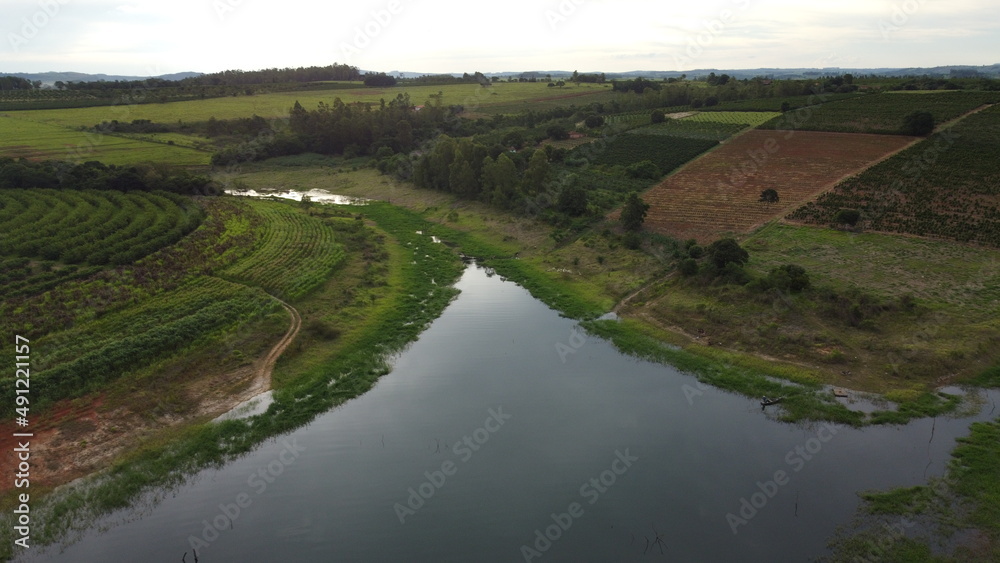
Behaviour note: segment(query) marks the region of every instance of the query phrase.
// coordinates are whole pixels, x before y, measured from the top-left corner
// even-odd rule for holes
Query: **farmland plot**
[[[971,116],[854,178],[848,179],[817,200],[795,211],[789,218],[815,224],[831,224],[840,209],[853,209],[861,212],[861,227],[871,230],[939,237],[1000,247],[1000,166],[996,152],[1000,139],[1000,104]]]
[[[779,217],[833,186],[844,177],[864,169],[916,140],[912,137],[808,132],[777,132],[757,130],[748,132],[695,161],[644,194],[643,198],[651,205],[646,221],[647,228],[682,239],[693,238],[701,242],[708,242],[725,233],[746,233],[764,222]],[[775,188],[781,200],[776,205],[759,202],[761,191]]]

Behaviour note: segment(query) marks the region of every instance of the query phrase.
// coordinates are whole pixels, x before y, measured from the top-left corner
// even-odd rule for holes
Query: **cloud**
[[[23,71],[66,70],[67,63],[84,72],[137,73],[150,66],[165,68],[165,72],[327,64],[344,61],[342,44],[352,44],[360,29],[380,30],[351,62],[367,69],[454,72],[494,69],[586,69],[613,71],[675,67],[676,54],[694,43],[702,48],[691,66],[724,68],[813,66],[822,59],[900,67],[927,66],[948,58],[951,64],[992,64],[996,55],[987,46],[1000,44],[1000,27],[990,2],[979,0],[951,0],[947,3],[918,0],[847,0],[820,3],[797,0],[714,0],[680,3],[641,0],[509,0],[502,4],[398,0],[399,11],[387,19],[389,0],[359,0],[348,3],[315,3],[302,0],[173,0],[169,3],[139,0],[71,0],[20,51],[0,51],[0,68]],[[18,34],[18,22],[37,13],[39,5],[27,2],[5,7],[4,35]],[[904,20],[887,42],[881,23]]]

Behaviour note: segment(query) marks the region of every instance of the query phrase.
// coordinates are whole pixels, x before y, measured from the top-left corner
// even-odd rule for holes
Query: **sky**
[[[507,0],[500,2],[413,0],[365,0],[318,2],[295,0],[0,0],[0,72],[67,71],[145,76],[191,71],[210,73],[230,69],[248,70],[347,63],[365,70],[432,73],[552,70],[606,71],[834,67],[850,68],[927,67],[945,65],[986,65],[1000,63],[1000,24],[994,0]]]

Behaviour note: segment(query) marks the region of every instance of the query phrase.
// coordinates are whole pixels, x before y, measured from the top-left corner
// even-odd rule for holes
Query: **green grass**
[[[879,560],[894,561],[927,561],[963,563],[994,562],[1000,558],[1000,420],[972,424],[969,437],[957,439],[947,477],[927,485],[861,493],[863,517],[855,532],[843,534],[830,544],[833,550],[832,562],[856,561],[858,557],[878,556]],[[886,542],[884,526],[900,523],[903,519],[916,522],[907,538],[896,537]],[[954,531],[976,532],[964,535],[966,542],[955,542]]]
[[[816,278],[827,280],[842,290],[855,285],[877,295],[893,298],[908,294],[936,308],[940,306],[954,307],[971,316],[969,320],[984,320],[1000,314],[1000,251],[960,245],[947,241],[902,237],[876,233],[854,233],[821,228],[774,224],[748,237],[744,244],[751,256],[749,267],[754,273],[763,274],[783,264],[794,263],[803,267]]]
[[[208,165],[211,154],[179,145],[172,146],[162,143],[141,141],[118,136],[85,132],[77,128],[84,126],[90,127],[94,123],[82,123],[69,116],[60,116],[58,112],[73,112],[106,108],[86,108],[82,109],[50,110],[56,113],[43,122],[36,113],[14,112],[0,114],[0,156],[15,158],[66,160],[80,163],[97,159],[107,164],[125,165],[149,162],[189,166]]]

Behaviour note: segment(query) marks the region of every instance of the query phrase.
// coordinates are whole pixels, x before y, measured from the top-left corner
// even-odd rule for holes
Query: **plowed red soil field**
[[[645,223],[647,229],[684,240],[693,238],[702,243],[710,242],[725,234],[745,234],[763,223],[785,215],[833,187],[843,179],[856,174],[905,148],[920,139],[904,136],[796,131],[775,131],[753,130],[732,140],[689,164],[641,196],[651,205]],[[760,203],[761,192],[769,188],[777,190],[780,200],[777,204]]]

